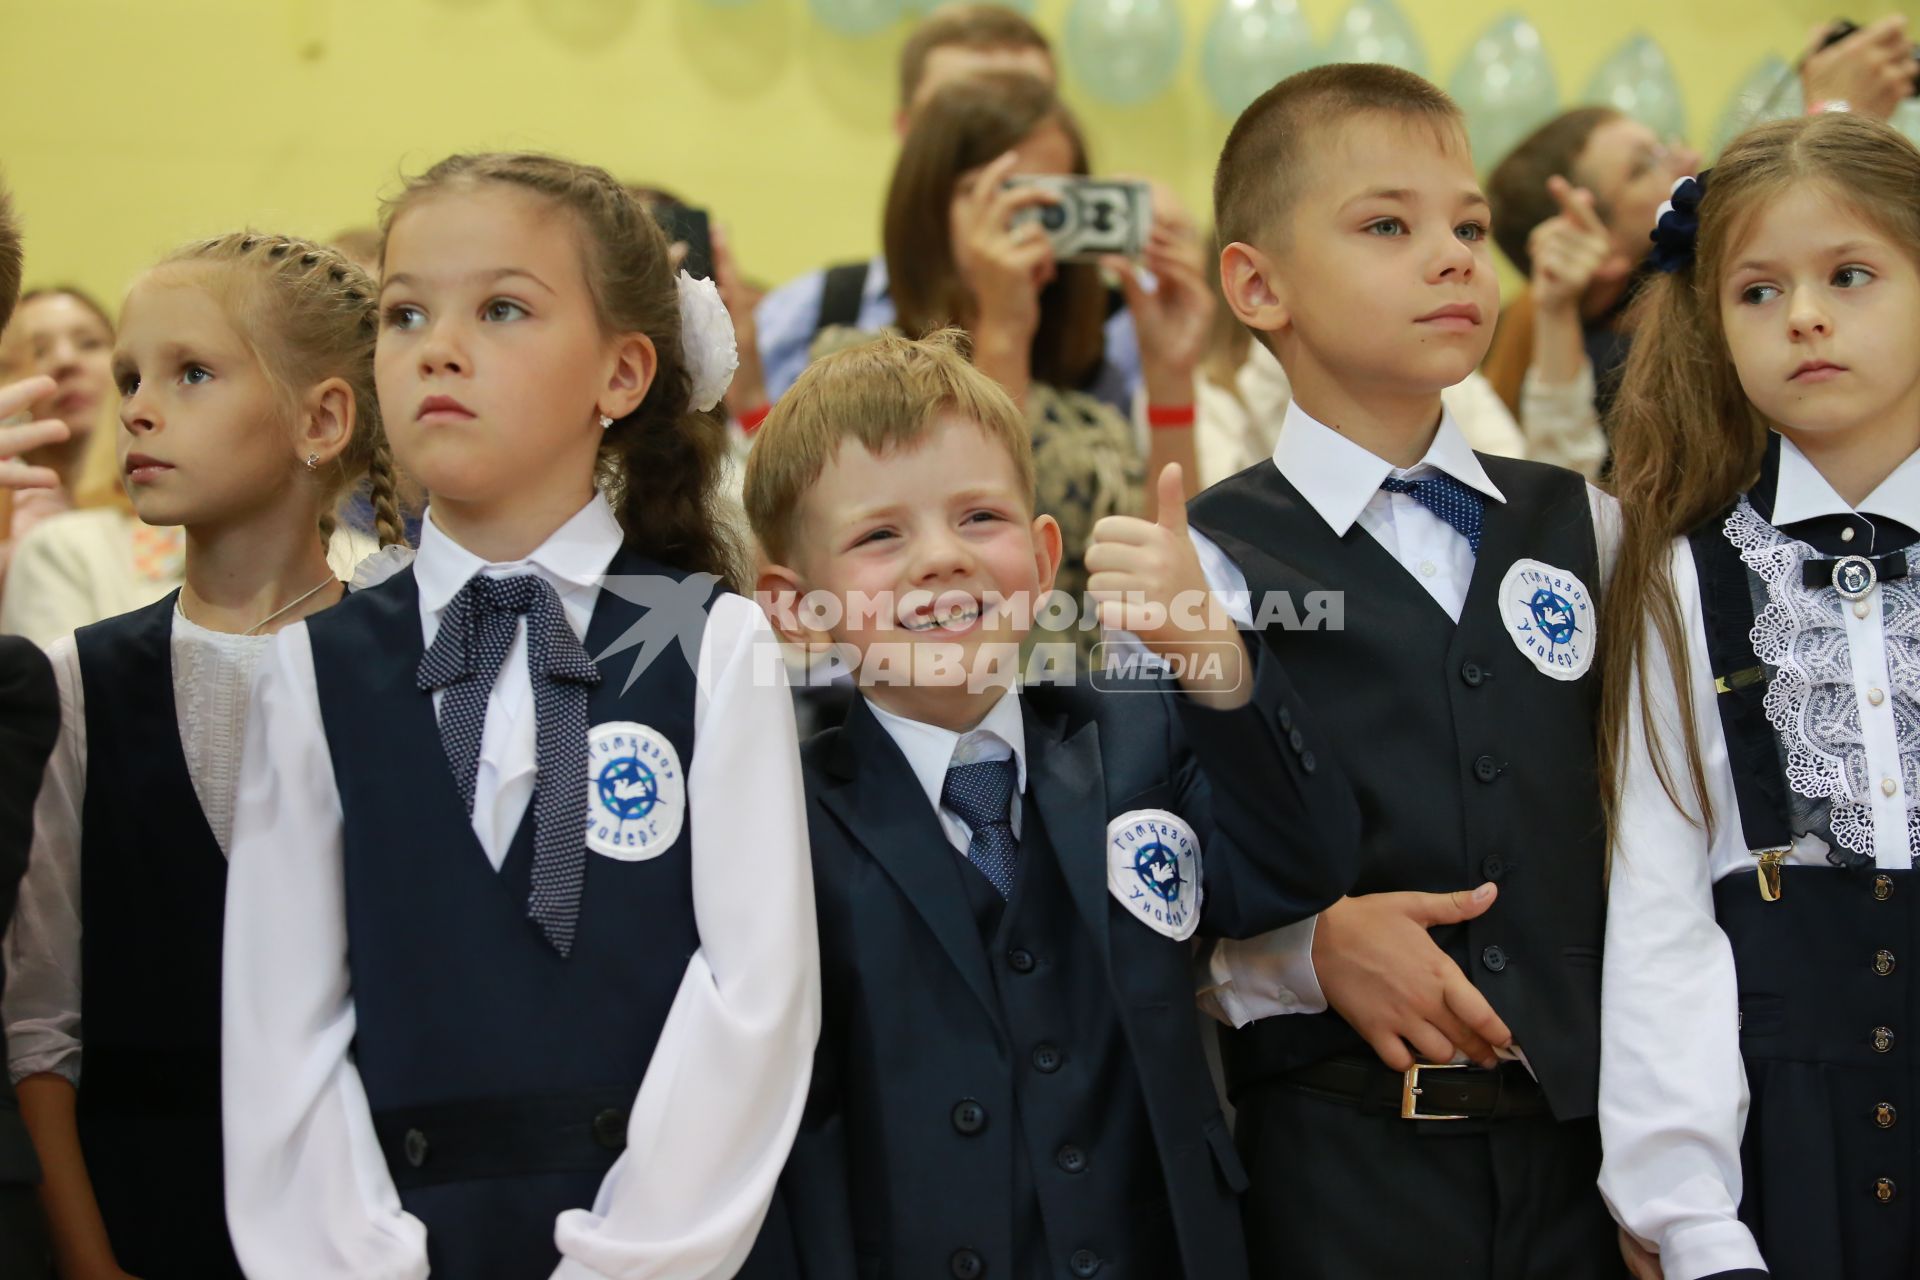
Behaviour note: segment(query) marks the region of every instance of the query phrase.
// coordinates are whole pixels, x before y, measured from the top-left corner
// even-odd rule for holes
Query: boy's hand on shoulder
[[[1454,961],[1432,941],[1428,928],[1465,922],[1482,914],[1492,905],[1498,889],[1489,883],[1476,890],[1450,893],[1392,892],[1343,898],[1319,914],[1312,946],[1312,963],[1329,1004],[1363,1036],[1388,1068],[1403,1071],[1419,1062],[1447,1063],[1458,1053],[1483,1066],[1497,1065],[1494,1049],[1511,1044],[1511,1032]]]
[[[1189,534],[1180,465],[1168,464],[1157,479],[1158,512],[1155,521],[1131,516],[1106,516],[1095,524],[1084,561],[1089,574],[1088,595],[1097,604],[1102,625],[1132,632],[1153,652],[1172,661],[1183,690],[1217,709],[1232,709],[1248,701],[1246,649],[1224,605],[1210,588]]]

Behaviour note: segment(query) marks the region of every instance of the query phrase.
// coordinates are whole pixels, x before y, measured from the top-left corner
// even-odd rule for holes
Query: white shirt
[[[10,1076],[15,1082],[37,1073],[59,1074],[77,1087],[82,1066],[81,949],[80,885],[87,764],[86,703],[78,652],[70,634],[55,641],[47,650],[60,696],[61,728],[36,801],[32,847],[14,918],[5,942],[6,986],[4,1008]],[[223,854],[228,851],[251,677],[273,637],[211,632],[192,623],[175,607],[170,638],[172,680],[181,747],[197,800]]]
[[[1022,799],[1027,777],[1023,720],[1017,686],[998,699],[979,725],[963,734],[897,715],[869,699],[868,706],[904,755],[937,815],[948,840],[963,856],[969,848],[972,830],[964,821],[942,801],[947,770],[953,766],[1011,758],[1016,761],[1016,789],[1011,804],[1011,825],[1016,838],[1021,832]]]
[[[1736,1215],[1742,1191],[1741,1143],[1749,1096],[1739,1047],[1737,987],[1732,948],[1715,920],[1712,886],[1727,876],[1743,877],[1758,893],[1754,858],[1743,837],[1728,750],[1718,710],[1693,557],[1684,538],[1672,546],[1671,565],[1685,640],[1693,722],[1683,725],[1671,685],[1670,660],[1649,627],[1646,685],[1636,681],[1612,870],[1604,956],[1599,1116],[1605,1154],[1599,1185],[1617,1219],[1659,1253],[1667,1280],[1690,1280],[1724,1270],[1765,1267],[1752,1236]],[[1896,693],[1912,702],[1920,690],[1896,689],[1889,680],[1883,588],[1869,596],[1864,617],[1845,607],[1846,654],[1859,713],[1859,742],[1872,808],[1872,852],[1878,867],[1912,867],[1895,711]],[[1783,440],[1773,516],[1776,525],[1853,511],[1791,443]],[[1920,459],[1912,455],[1856,509],[1920,526]],[[1700,751],[1714,827],[1697,823],[1680,733],[1691,733]],[[1663,728],[1659,750],[1686,807],[1677,807],[1660,782],[1640,718],[1643,705]],[[1796,838],[1786,861],[1825,868],[1827,845],[1816,835]],[[1880,780],[1896,782],[1889,795]]]
[[[687,778],[694,907],[702,946],[691,958],[629,1115],[627,1144],[589,1207],[566,1210],[556,1221],[557,1279],[685,1280],[733,1275],[753,1245],[801,1118],[820,1021],[819,969],[806,822],[792,711],[771,627],[749,599],[725,594],[711,608],[697,661],[696,754]],[[222,1077],[229,1226],[241,1263],[255,1280],[416,1280],[428,1272],[424,1225],[403,1210],[380,1148],[351,1051],[356,1020],[346,939],[341,806],[320,715],[310,636],[302,623],[280,633],[256,683],[237,806],[226,915]],[[515,644],[489,702],[473,825],[484,842],[511,831],[527,800],[509,796],[532,771],[534,722],[523,645]],[[556,582],[570,621],[585,636],[577,574],[602,574],[618,546],[618,526],[599,497],[520,566]],[[425,637],[475,559],[435,530],[416,560]],[[438,760],[394,760],[394,768],[444,770]]]
[[[1481,465],[1447,407],[1427,453],[1412,467],[1400,469],[1308,415],[1291,402],[1274,447],[1273,464],[1339,537],[1359,523],[1457,623],[1463,609],[1476,559],[1465,537],[1409,494],[1388,493],[1379,487],[1387,477],[1414,481],[1437,470],[1498,503],[1506,501]],[[1220,942],[1213,950],[1200,992],[1203,1007],[1236,1026],[1277,1014],[1322,1012],[1328,1007],[1311,960],[1316,916],[1254,939]],[[1254,616],[1245,575],[1221,547],[1196,528],[1189,531],[1212,590],[1222,593],[1237,624],[1250,627]],[[1617,507],[1612,498],[1589,486],[1587,491],[1600,549],[1603,581],[1607,578],[1617,540]]]

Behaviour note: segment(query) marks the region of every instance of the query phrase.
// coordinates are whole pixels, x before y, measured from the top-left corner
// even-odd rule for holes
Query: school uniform
[[[76,1086],[76,1121],[87,1171],[117,1263],[142,1277],[240,1276],[225,1226],[219,1102],[221,936],[234,792],[252,674],[272,638],[209,632],[180,613],[177,590],[151,605],[80,629],[48,650],[63,703],[61,736],[46,772],[36,812],[34,853],[8,949],[10,977],[5,1004],[12,1078],[58,1074]]]
[[[237,817],[233,883],[225,993],[228,1198],[236,1248],[251,1277],[454,1277],[783,1276],[792,1270],[785,1215],[768,1207],[803,1103],[818,1019],[817,960],[791,708],[770,628],[751,602],[628,551],[608,503],[598,496],[523,562],[489,566],[427,523],[413,566],[280,636],[259,681]]]
[[[1912,1125],[1916,1116],[1914,947],[1920,768],[1920,590],[1906,564],[1920,525],[1920,455],[1911,456],[1854,509],[1790,442],[1772,436],[1758,484],[1674,545],[1671,560],[1693,716],[1684,720],[1670,684],[1670,661],[1656,643],[1640,697],[1664,730],[1660,750],[1684,807],[1660,788],[1654,751],[1634,721],[1610,887],[1600,1112],[1607,1153],[1600,1186],[1626,1228],[1658,1249],[1668,1280],[1762,1275],[1788,1280],[1872,1280],[1913,1275],[1920,1259],[1912,1197],[1920,1187]],[[1682,732],[1698,743],[1713,823],[1701,824],[1688,788]]]
[[[1496,1069],[1428,1069],[1412,1080],[1384,1067],[1356,1031],[1326,1005],[1310,960],[1314,921],[1214,952],[1206,999],[1240,1029],[1223,1037],[1224,1067],[1252,1180],[1245,1213],[1254,1269],[1304,1279],[1423,1274],[1457,1277],[1569,1277],[1619,1274],[1611,1224],[1592,1184],[1600,1159],[1594,1122],[1604,837],[1593,755],[1597,681],[1591,674],[1603,553],[1596,526],[1611,529],[1611,501],[1560,469],[1474,453],[1447,412],[1421,462],[1398,470],[1291,405],[1271,458],[1202,493],[1189,508],[1193,536],[1212,584],[1296,679],[1360,798],[1362,868],[1353,893],[1460,890],[1495,880],[1500,897],[1481,918],[1432,935],[1515,1033],[1515,1060]]]
[[[1347,885],[1357,819],[1352,801],[1276,663],[1259,660],[1252,704],[1230,713],[1208,711],[1152,687],[1085,688],[1033,686],[1003,695],[978,727],[964,736],[895,715],[860,697],[842,727],[814,738],[804,750],[822,942],[826,1017],[808,1115],[785,1179],[809,1280],[1099,1276],[1113,1280],[1230,1280],[1248,1275],[1236,1205],[1246,1180],[1210,1083],[1192,1013],[1192,949],[1202,934],[1255,932],[1325,906]],[[984,772],[1001,788],[986,798],[966,780]]]
[[[0,636],[0,927],[12,921],[20,881],[27,867],[33,829],[33,811],[44,767],[57,739],[60,721],[57,686],[47,660],[27,639]],[[23,1280],[37,1280],[50,1274],[49,1244],[38,1200],[39,1165],[8,1076],[0,1077],[0,1273]],[[6,986],[5,953],[0,950],[0,991]],[[8,1053],[4,1023],[0,1021],[0,1057]]]

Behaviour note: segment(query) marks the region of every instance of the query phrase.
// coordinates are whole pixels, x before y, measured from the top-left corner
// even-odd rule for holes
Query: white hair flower
[[[738,366],[738,351],[731,318],[713,280],[696,279],[683,269],[677,279],[682,328],[681,337],[683,357],[689,377],[692,408],[702,412],[710,411],[721,402]]]

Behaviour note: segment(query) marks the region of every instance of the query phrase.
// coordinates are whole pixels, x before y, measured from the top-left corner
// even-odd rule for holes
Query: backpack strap
[[[832,327],[857,327],[866,285],[871,265],[869,261],[838,265],[828,268],[824,275],[821,303],[812,336]]]

